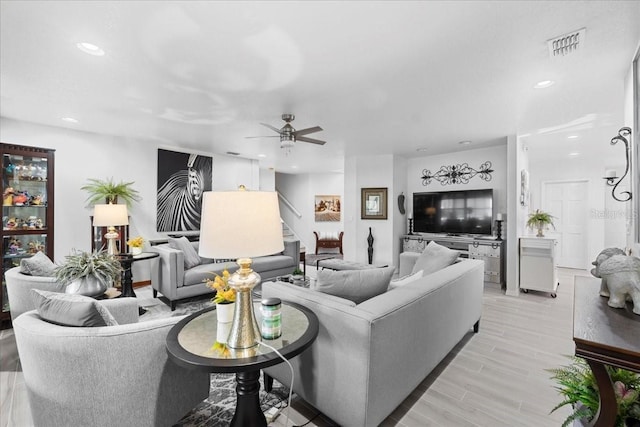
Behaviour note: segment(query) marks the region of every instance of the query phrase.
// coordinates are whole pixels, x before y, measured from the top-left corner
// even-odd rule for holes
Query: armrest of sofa
[[[176,289],[184,285],[184,252],[172,248],[168,245],[158,245],[150,248],[150,251],[159,253],[159,276],[156,280],[152,280],[152,287],[171,300],[177,296]]]
[[[284,248],[283,255],[289,256],[293,258],[297,267],[300,263],[300,241],[298,240],[284,239]]]
[[[402,277],[411,274],[413,268],[417,260],[421,254],[420,253],[407,251],[408,252],[402,252],[399,257],[399,277]]]
[[[137,323],[139,318],[138,302],[136,298],[130,297],[118,298],[99,300],[98,302],[106,308],[120,325],[126,324]]]

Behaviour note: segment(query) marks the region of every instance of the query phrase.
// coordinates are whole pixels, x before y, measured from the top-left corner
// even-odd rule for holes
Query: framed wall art
[[[157,231],[188,231],[200,229],[202,202],[202,196],[204,191],[212,191],[212,174],[213,168],[212,157],[194,154],[158,149],[157,205]]]
[[[361,188],[361,219],[378,219],[387,220],[387,188]]]
[[[315,220],[317,222],[323,222],[327,221],[332,222],[339,222],[341,219],[341,197],[338,195],[316,195],[314,204]]]

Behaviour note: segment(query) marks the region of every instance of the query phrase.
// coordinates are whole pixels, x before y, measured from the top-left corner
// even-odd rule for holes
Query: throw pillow
[[[51,261],[43,252],[39,251],[36,254],[29,258],[25,258],[20,261],[20,271],[24,274],[35,276],[43,276],[52,277],[55,273],[56,264]]]
[[[397,279],[391,280],[388,291],[415,281],[422,277],[423,277],[423,269],[415,273],[407,275]]]
[[[325,270],[319,270],[317,274],[317,279],[313,289],[325,293],[351,300],[358,304],[368,299],[385,292],[389,286],[390,280],[395,270],[394,266],[368,269],[362,270],[345,270],[341,271]]]
[[[94,299],[82,295],[61,293],[32,289],[31,294],[34,304],[41,318],[46,321],[64,326],[83,327],[106,326],[113,326],[118,324],[109,311]]]
[[[198,254],[195,249],[191,243],[186,237],[183,236],[179,238],[169,238],[169,246],[174,249],[182,251],[184,255],[184,268],[189,269],[201,264],[201,260]]]
[[[450,265],[454,263],[461,253],[455,250],[450,249],[435,242],[431,241],[425,248],[413,267],[411,274],[413,274],[423,269],[423,275],[425,276]]]

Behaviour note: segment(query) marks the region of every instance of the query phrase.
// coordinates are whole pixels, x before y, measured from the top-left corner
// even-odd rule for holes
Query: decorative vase
[[[541,223],[537,228],[537,232],[536,237],[544,237],[544,227]]]
[[[131,247],[131,254],[134,255],[138,255],[142,253],[142,247]]]
[[[368,263],[372,265],[373,253],[373,246],[374,238],[372,234],[372,229],[373,228],[369,227],[369,235],[367,239],[368,245]]]
[[[79,279],[73,281],[65,288],[65,293],[72,294],[77,294],[91,297],[100,295],[104,294],[108,287],[94,276],[86,276]]]
[[[230,303],[216,303],[217,319],[218,323],[228,323],[232,322],[235,309],[235,301]]]

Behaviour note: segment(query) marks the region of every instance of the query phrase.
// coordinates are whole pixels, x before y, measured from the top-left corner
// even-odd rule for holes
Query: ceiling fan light
[[[293,135],[287,134],[282,134],[280,138],[281,146],[281,148],[289,148],[293,147],[295,142],[295,137],[294,139]]]

